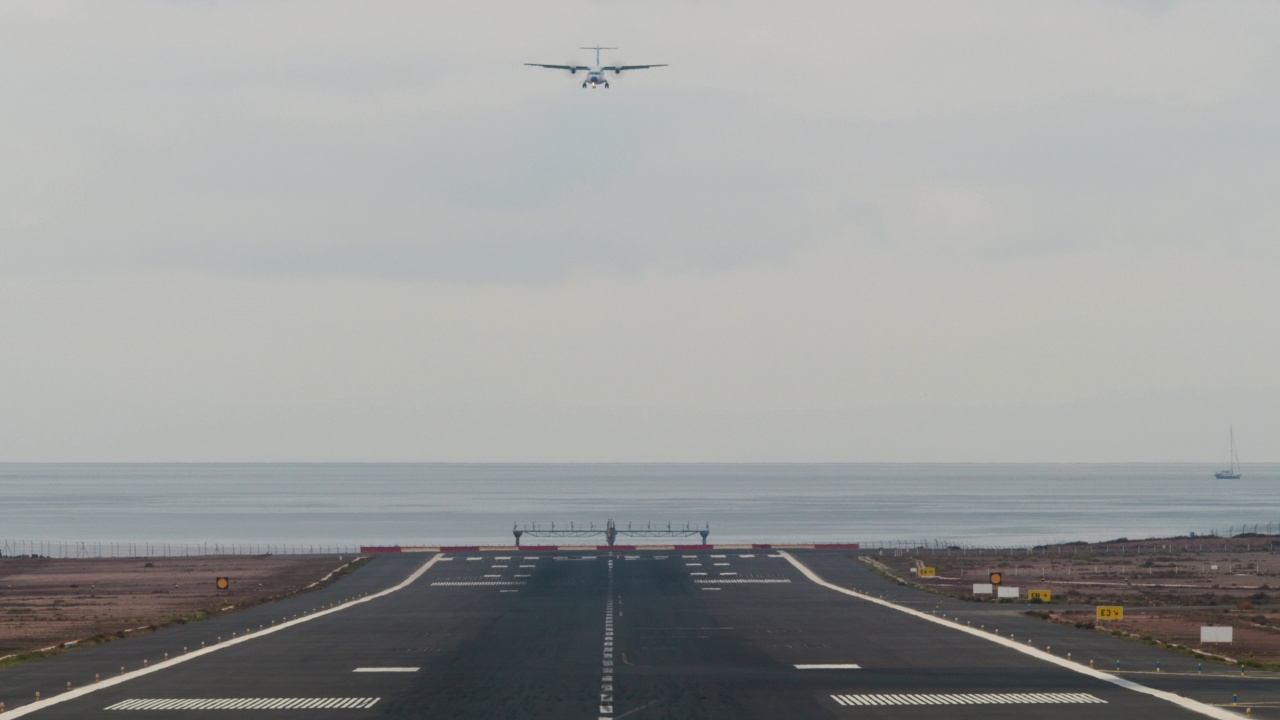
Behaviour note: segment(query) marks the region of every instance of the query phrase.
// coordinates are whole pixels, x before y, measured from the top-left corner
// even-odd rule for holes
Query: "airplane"
[[[610,84],[605,78],[605,72],[612,72],[619,75],[624,71],[644,69],[667,66],[667,64],[643,65],[624,65],[602,66],[599,53],[603,50],[614,50],[618,48],[596,46],[579,48],[586,50],[596,50],[596,62],[594,66],[572,65],[561,65],[530,63],[524,65],[546,68],[568,70],[571,74],[575,74],[579,71],[584,71],[588,74],[582,84],[582,88],[597,88],[601,86],[609,88]]]

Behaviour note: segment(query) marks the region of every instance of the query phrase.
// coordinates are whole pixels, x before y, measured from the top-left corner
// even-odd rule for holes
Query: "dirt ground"
[[[1255,665],[1280,664],[1280,536],[1249,535],[1232,538],[1171,538],[1091,544],[1079,543],[1000,551],[980,551],[938,548],[890,551],[874,558],[898,576],[940,592],[975,601],[994,603],[995,598],[973,595],[973,584],[989,582],[991,572],[1001,572],[1005,587],[1020,587],[1020,605],[1045,614],[1049,619],[1099,631],[1123,633],[1145,641],[1183,646],[1191,651]],[[1234,638],[1231,644],[1199,644],[1201,625],[1233,626]],[[1091,605],[1120,605],[1126,609],[1124,621],[1096,621]],[[1027,605],[1027,590],[1050,590],[1051,603]],[[916,577],[913,569],[934,567],[937,578]]]
[[[340,574],[351,569],[352,556],[309,555],[305,556],[201,556],[197,557],[60,559],[40,558],[0,558],[0,661],[35,651],[53,651],[65,646],[90,645],[251,606],[303,591],[345,565]],[[221,591],[214,586],[217,577],[229,578],[229,588]]]

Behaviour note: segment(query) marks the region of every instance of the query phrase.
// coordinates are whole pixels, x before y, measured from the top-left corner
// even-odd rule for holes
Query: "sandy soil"
[[[0,657],[56,648],[67,643],[88,645],[247,607],[299,592],[353,559],[349,556],[310,555],[306,556],[211,556],[172,558],[51,559],[45,558],[0,558]],[[217,590],[214,579],[226,576],[231,582],[228,590]]]
[[[1022,607],[1026,608],[1027,589],[1050,589],[1052,603],[1030,607],[1047,612],[1050,619],[1100,631],[1117,631],[1154,642],[1186,646],[1189,650],[1222,656],[1252,664],[1280,663],[1280,599],[1280,536],[1250,536],[1231,538],[1174,538],[1094,544],[1076,544],[974,554],[946,548],[887,552],[875,558],[897,574],[936,591],[976,601],[997,602],[992,598],[972,595],[972,584],[988,582],[991,571],[1003,573],[1003,585],[1021,587]],[[1235,636],[1232,644],[1199,644],[1201,625],[1232,625]],[[1118,605],[1126,607],[1125,621],[1097,623],[1087,606]],[[913,579],[911,568],[935,567],[937,579]],[[1085,606],[1068,613],[1063,605]]]

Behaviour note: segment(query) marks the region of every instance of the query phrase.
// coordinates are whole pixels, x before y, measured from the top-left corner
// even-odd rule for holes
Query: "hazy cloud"
[[[1273,38],[1280,7],[1268,2],[1017,3],[820,2],[790,7],[770,2],[178,3],[154,1],[105,4],[10,2],[0,10],[0,358],[0,456],[13,459],[834,460],[1216,460],[1227,421],[1237,422],[1245,456],[1280,458],[1280,429],[1265,411],[1280,390],[1269,361],[1280,349],[1276,190],[1280,188],[1280,61]],[[581,91],[577,78],[520,63],[586,61],[595,42],[622,47],[615,59],[672,66],[623,76],[609,90]]]

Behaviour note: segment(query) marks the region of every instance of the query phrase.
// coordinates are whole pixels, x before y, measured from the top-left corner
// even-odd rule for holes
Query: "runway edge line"
[[[811,581],[820,586],[879,605],[1001,645],[1034,658],[1048,662],[1084,675],[1134,691],[1152,696],[1206,716],[1223,720],[1239,720],[1240,714],[1216,707],[1173,693],[1149,687],[1063,659],[1033,647],[1021,645],[1014,641],[909,608],[901,606],[861,592],[842,587],[826,581],[786,551],[777,551]]]
[[[3,714],[4,719],[20,717],[64,702],[82,697],[101,689],[116,686],[137,678],[166,669],[227,647],[250,641],[364,603],[384,597],[407,587],[417,580],[442,558],[444,554],[436,554],[399,584],[378,592],[340,604],[334,607],[263,629],[251,634],[242,636],[199,649],[141,669],[62,693],[58,695],[17,707]]]

